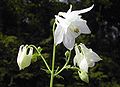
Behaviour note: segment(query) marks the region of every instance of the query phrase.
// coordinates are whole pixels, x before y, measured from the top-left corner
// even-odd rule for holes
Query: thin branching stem
[[[69,56],[65,64],[58,72],[53,75],[56,76],[64,70],[69,62],[71,56],[71,52],[70,50]]]
[[[37,52],[42,59],[46,66],[49,71],[50,72],[51,72],[50,68],[45,59],[39,51],[36,46],[32,45],[30,45],[28,46],[34,47]]]

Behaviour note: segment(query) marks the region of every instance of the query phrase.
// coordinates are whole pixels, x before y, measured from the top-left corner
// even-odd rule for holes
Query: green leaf
[[[89,79],[88,75],[85,71],[81,71],[81,74],[80,71],[78,71],[79,76],[81,79],[83,81],[87,83],[89,83]]]
[[[65,53],[66,58],[68,58],[70,53],[71,52],[67,51]]]
[[[39,54],[38,53],[34,53],[32,56],[32,57],[31,61],[34,62],[36,62],[38,57],[39,57]]]
[[[32,57],[32,62],[36,62],[39,56],[39,54],[37,52],[33,54]],[[41,52],[42,50],[42,48],[40,47],[38,47],[38,51]]]

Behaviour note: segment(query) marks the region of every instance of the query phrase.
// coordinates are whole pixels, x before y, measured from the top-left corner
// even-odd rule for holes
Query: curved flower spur
[[[66,12],[59,12],[58,15],[55,15],[55,18],[57,26],[54,34],[54,44],[57,45],[61,43],[62,41],[64,45],[67,49],[72,50],[74,46],[75,40],[75,38],[79,36],[81,33],[86,34],[90,34],[91,32],[86,23],[87,23],[87,21],[82,19],[81,17],[83,17],[79,14],[85,13],[91,10],[94,6],[93,4],[91,7],[81,10],[72,11],[72,5],[70,5],[70,9]]]

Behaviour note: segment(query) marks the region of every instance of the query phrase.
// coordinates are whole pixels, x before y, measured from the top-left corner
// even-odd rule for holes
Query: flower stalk
[[[53,52],[52,63],[52,67],[51,76],[50,83],[50,87],[53,87],[53,82],[54,76],[54,72],[55,60],[55,55],[56,49],[56,45],[54,44],[53,48]],[[53,35],[54,37],[55,26],[55,22],[54,22],[52,30],[53,31]]]
[[[70,50],[69,56],[64,66],[57,72],[56,72],[54,76],[56,76],[64,70],[69,62],[71,56],[71,52]]]
[[[50,87],[53,87],[53,82],[54,76],[54,72],[55,60],[55,56],[56,46],[55,44],[53,48],[53,52],[52,63],[52,67],[51,76],[50,83]]]
[[[33,47],[34,47],[37,52],[42,59],[46,66],[49,71],[50,72],[51,72],[50,68],[45,59],[36,47],[37,46],[31,45],[28,46]]]

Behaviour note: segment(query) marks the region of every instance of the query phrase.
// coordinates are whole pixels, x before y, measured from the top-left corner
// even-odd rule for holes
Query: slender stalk
[[[52,63],[52,67],[51,76],[50,83],[50,87],[53,87],[53,83],[54,75],[54,71],[55,61],[55,57],[56,45],[54,44],[53,48],[53,52]],[[55,25],[55,21],[52,28],[53,36],[54,38]]]
[[[71,54],[71,52],[70,50],[69,56],[64,66],[56,73],[53,75],[55,76],[62,72],[66,67],[69,62]]]
[[[55,61],[55,49],[56,51],[55,47],[56,48],[55,44],[53,48],[53,52],[52,65],[52,69],[50,82],[50,87],[53,87],[53,83],[54,75],[54,67],[55,63],[54,65]]]
[[[37,46],[32,45],[28,45],[34,47],[39,55],[42,59],[46,66],[49,71],[50,72],[51,72],[50,68],[47,63],[45,59],[36,47]]]

